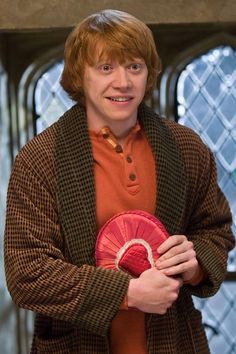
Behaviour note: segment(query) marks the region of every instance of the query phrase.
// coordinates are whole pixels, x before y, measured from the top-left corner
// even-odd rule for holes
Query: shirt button
[[[129,175],[129,179],[132,181],[135,181],[136,179],[136,175],[132,173]]]
[[[128,156],[127,155],[126,160],[128,163],[132,163],[132,159],[131,156]]]
[[[104,139],[107,139],[109,137],[109,133],[106,132],[102,134]]]
[[[118,145],[115,146],[115,151],[118,153],[122,153],[123,151],[122,146],[118,144]]]

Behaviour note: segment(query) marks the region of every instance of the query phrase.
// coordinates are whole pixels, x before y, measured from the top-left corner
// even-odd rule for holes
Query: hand
[[[156,262],[156,268],[164,274],[168,276],[172,276],[181,275],[184,282],[186,282],[195,276],[199,270],[199,265],[193,245],[193,243],[187,239],[186,235],[174,235],[165,240],[158,249],[158,252],[160,255],[159,259]]]
[[[143,272],[140,277],[135,279],[131,279],[130,282],[127,295],[128,299],[128,307],[134,307],[144,312],[150,313],[165,314],[168,308],[172,306],[173,302],[177,299],[179,292],[180,286],[181,288],[183,282],[181,278],[174,278],[168,277],[154,267]]]

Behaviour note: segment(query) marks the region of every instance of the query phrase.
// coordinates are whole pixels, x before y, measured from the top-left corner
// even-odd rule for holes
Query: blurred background
[[[64,42],[72,27],[87,15],[105,8],[111,8],[129,12],[147,23],[153,33],[159,54],[162,60],[162,70],[153,96],[147,103],[167,119],[172,119],[195,130],[212,150],[216,158],[219,185],[229,202],[233,216],[233,232],[236,237],[236,1],[232,0],[154,0],[138,1],[62,0],[39,0],[35,2],[28,0],[1,0],[0,7],[0,236],[0,354],[29,354],[33,324],[33,316],[31,312],[17,309],[12,302],[7,290],[4,276],[3,245],[6,192],[12,163],[19,149],[30,139],[58,119],[61,114],[73,104],[59,85],[59,80],[63,64],[63,50]],[[214,297],[204,300],[194,299],[197,307],[201,310],[212,354],[236,354],[235,324],[236,320],[236,249],[230,253],[227,277],[220,290]]]

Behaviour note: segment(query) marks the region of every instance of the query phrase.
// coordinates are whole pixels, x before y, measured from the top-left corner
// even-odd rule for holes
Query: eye
[[[142,68],[142,64],[138,63],[133,63],[129,65],[129,69],[133,72],[139,72]]]
[[[103,64],[99,66],[99,70],[104,73],[108,73],[112,71],[113,68],[112,67],[110,64]]]

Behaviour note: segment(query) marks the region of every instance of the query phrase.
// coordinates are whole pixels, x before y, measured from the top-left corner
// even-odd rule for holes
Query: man
[[[142,102],[153,91],[159,68],[159,60],[150,30],[140,21],[127,13],[111,10],[106,10],[90,16],[80,23],[69,36],[65,48],[65,64],[61,82],[63,87],[77,103],[56,123],[35,138],[22,149],[15,161],[9,185],[5,237],[5,262],[8,287],[13,299],[17,305],[36,312],[35,328],[31,353],[141,353],[161,353],[204,354],[209,352],[200,314],[193,306],[191,295],[205,297],[213,295],[218,289],[225,276],[228,251],[234,246],[234,239],[230,231],[231,217],[226,200],[217,186],[214,162],[211,152],[192,131],[173,122],[161,119]],[[117,213],[134,209],[144,210],[160,219],[171,236],[158,248],[159,258],[154,266],[135,279],[125,272],[97,267],[94,260],[96,235],[105,222]]]

